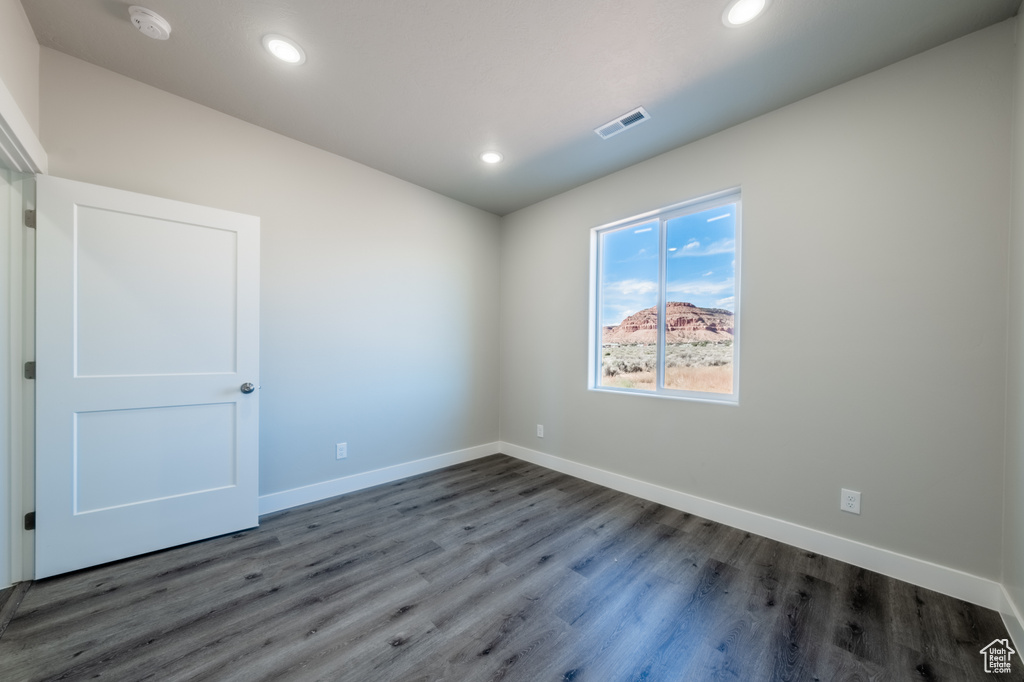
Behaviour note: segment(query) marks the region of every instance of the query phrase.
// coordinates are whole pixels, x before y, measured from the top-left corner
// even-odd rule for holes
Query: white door
[[[259,218],[46,176],[37,177],[36,492],[36,579],[258,525],[258,391],[244,392],[258,386]]]

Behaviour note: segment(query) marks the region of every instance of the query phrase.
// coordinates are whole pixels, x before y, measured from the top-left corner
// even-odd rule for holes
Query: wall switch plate
[[[841,495],[840,510],[859,515],[861,507],[861,492],[845,489],[841,489]]]
[[[336,459],[340,460],[347,458],[347,443],[337,443],[336,448]]]
[[[544,426],[538,423],[537,428],[537,437],[543,438],[544,436]]]

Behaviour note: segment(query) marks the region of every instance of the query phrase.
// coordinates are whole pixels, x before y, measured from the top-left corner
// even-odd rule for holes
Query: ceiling
[[[173,27],[169,41],[156,41],[137,31],[128,21],[129,0],[22,0],[41,44],[502,216],[510,212],[1015,15],[1022,0],[775,0],[761,18],[741,28],[726,28],[721,19],[727,0],[173,0],[133,0],[165,17]],[[277,62],[260,45],[266,33],[281,33],[300,43],[309,58],[301,67]],[[605,141],[593,129],[639,106],[648,110],[652,119]],[[480,152],[498,149],[506,159],[493,167],[479,162]]]

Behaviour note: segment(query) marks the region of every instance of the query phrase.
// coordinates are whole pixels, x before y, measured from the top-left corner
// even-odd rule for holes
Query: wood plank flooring
[[[585,682],[742,680],[873,681],[898,680],[988,680],[979,650],[994,639],[1008,636],[996,612],[498,454],[494,456],[265,517],[259,528],[33,583],[0,640],[0,680],[185,680],[484,681],[489,680]],[[1024,680],[1024,664],[1014,658],[1014,674],[995,678]]]

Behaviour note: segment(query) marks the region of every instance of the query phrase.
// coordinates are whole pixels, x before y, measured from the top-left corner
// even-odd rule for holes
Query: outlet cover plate
[[[347,458],[347,443],[337,443],[336,448],[336,459],[340,460]]]
[[[857,491],[842,489],[841,493],[840,510],[859,515],[861,507],[861,493]]]

